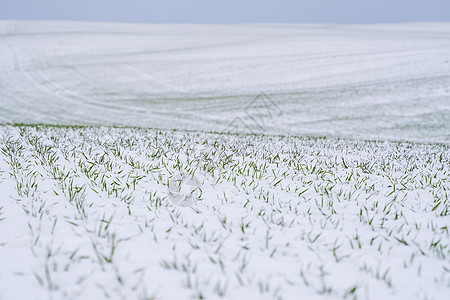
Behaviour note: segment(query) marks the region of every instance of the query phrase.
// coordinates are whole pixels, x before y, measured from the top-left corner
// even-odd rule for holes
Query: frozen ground
[[[450,23],[379,25],[162,25],[57,22],[28,22],[0,21],[0,123],[100,124],[105,125],[129,125],[161,128],[202,129],[220,131],[238,116],[252,131],[259,130],[244,111],[244,107],[262,91],[267,93],[282,111],[282,116],[265,124],[263,131],[269,133],[318,135],[437,142],[449,142],[450,136]]]
[[[224,135],[195,132],[139,129],[23,127],[0,126],[0,299],[313,299],[447,299],[450,292],[449,200],[450,178],[450,152],[449,145],[381,142],[244,135]],[[180,207],[172,203],[181,195],[183,201],[194,203],[192,207]],[[196,184],[175,184],[174,179],[192,179]]]
[[[450,199],[450,24],[316,25],[169,25],[0,21],[0,299],[300,299],[447,299],[450,292]],[[92,127],[10,126],[5,123],[99,125]],[[362,139],[409,141],[404,143],[367,141]],[[218,134],[212,132],[234,131],[240,134]],[[144,127],[114,128],[110,125]],[[267,135],[245,135],[245,131]],[[308,138],[304,136],[324,136],[328,138]]]

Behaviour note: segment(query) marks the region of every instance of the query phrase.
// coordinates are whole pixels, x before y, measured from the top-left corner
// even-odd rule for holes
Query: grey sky
[[[354,0],[238,0],[157,0],[65,0],[0,0],[0,19],[48,19],[71,20],[107,21],[116,22],[181,23],[238,23],[271,22],[302,23],[313,22],[336,23],[367,23],[390,22],[443,21],[450,21],[450,0],[380,0],[376,1]]]

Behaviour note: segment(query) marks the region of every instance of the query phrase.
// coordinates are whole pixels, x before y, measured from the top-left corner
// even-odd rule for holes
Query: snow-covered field
[[[36,22],[0,21],[0,299],[327,299],[449,299],[450,287],[450,23],[362,25],[196,25],[118,24],[44,21]]]
[[[450,176],[450,146],[404,143],[247,135],[235,135],[125,128],[79,128],[2,126],[1,130],[0,153],[0,188],[2,195],[0,206],[0,299],[7,299],[241,299],[447,299],[450,292],[449,202]],[[181,195],[188,205],[176,206],[173,201]],[[173,178],[184,180],[179,185]],[[184,179],[197,182],[189,185]]]
[[[126,125],[165,128],[222,130],[235,117],[242,118],[250,128],[254,125],[243,112],[243,108],[261,92],[267,93],[283,112],[283,116],[264,128],[264,132],[276,134],[329,135],[347,137],[437,142],[450,141],[450,23],[397,24],[393,25],[166,25],[85,23],[81,22],[33,22],[1,21],[0,26],[0,123],[23,123]]]

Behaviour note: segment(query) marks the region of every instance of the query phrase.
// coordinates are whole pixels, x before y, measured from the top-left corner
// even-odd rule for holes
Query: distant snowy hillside
[[[121,24],[43,21],[39,22],[0,21],[0,123],[101,124],[221,131],[238,117],[240,129],[273,134],[316,135],[437,142],[450,142],[450,23],[360,25],[175,25]],[[263,123],[255,122],[255,115],[244,109],[262,91],[272,98]]]

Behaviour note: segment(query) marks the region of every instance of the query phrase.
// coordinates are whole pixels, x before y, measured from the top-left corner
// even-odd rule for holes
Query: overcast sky
[[[450,0],[308,0],[224,0],[220,1],[212,0],[99,0],[0,0],[0,19],[48,19],[71,20],[107,21],[116,22],[181,23],[244,23],[267,22],[302,23],[314,22],[335,23],[368,23],[391,22],[444,21],[450,21]]]

